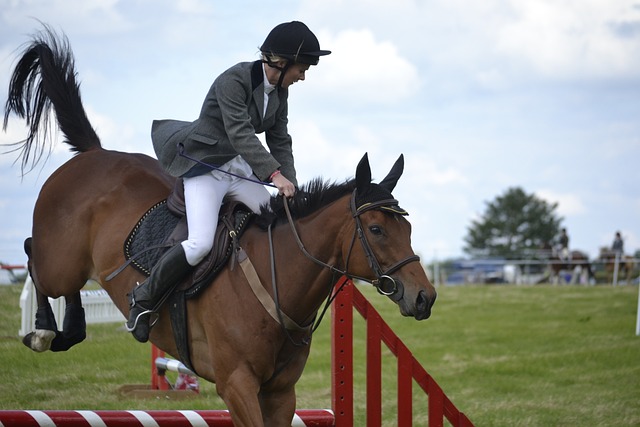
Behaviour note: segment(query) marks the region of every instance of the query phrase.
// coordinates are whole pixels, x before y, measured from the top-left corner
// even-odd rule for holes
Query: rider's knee
[[[201,240],[193,239],[188,240],[184,241],[183,240],[182,245],[185,251],[185,256],[187,261],[190,265],[195,266],[206,257],[211,250],[213,246],[213,242],[206,242]]]

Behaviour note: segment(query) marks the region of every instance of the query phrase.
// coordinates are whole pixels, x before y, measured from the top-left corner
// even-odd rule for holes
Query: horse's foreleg
[[[260,402],[264,419],[265,427],[290,426],[295,413],[296,401],[295,391],[293,388],[286,392],[263,394],[260,395]]]
[[[216,378],[216,388],[218,393],[224,401],[230,413],[234,426],[239,427],[264,427],[261,408],[258,399],[258,393],[259,387],[257,379],[249,370],[236,369],[226,378]]]

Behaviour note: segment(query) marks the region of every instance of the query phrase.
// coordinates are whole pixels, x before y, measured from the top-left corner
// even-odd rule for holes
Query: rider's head
[[[260,48],[265,63],[280,72],[277,85],[286,87],[298,80],[305,80],[304,72],[312,65],[317,65],[321,56],[329,55],[331,51],[321,49],[317,38],[313,33],[303,22],[293,21],[280,24],[271,30]]]

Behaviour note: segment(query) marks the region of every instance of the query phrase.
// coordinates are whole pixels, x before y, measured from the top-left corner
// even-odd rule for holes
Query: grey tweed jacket
[[[278,88],[271,92],[266,113],[263,118],[264,94],[264,81],[261,61],[239,63],[222,73],[213,83],[205,99],[198,119],[192,122],[173,120],[154,120],[151,133],[154,149],[161,164],[170,174],[177,177],[196,175],[207,170],[193,161],[178,155],[178,144],[182,143],[186,154],[203,162],[219,166],[239,155],[250,165],[258,178],[267,182],[272,173],[279,168],[284,176],[297,186],[292,149],[292,140],[287,130],[288,118],[288,89]],[[256,135],[264,131],[268,151],[262,144]]]

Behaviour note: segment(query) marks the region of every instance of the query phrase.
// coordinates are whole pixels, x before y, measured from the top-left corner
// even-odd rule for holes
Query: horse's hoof
[[[24,337],[22,341],[24,345],[37,352],[43,352],[49,350],[52,342],[57,335],[55,331],[47,330],[37,330],[28,334]]]

